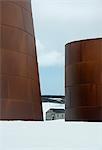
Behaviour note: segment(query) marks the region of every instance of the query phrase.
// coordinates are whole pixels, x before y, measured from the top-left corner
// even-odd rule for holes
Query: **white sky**
[[[32,5],[34,20],[36,37],[37,41],[37,45],[38,55],[40,66],[52,66],[64,64],[64,47],[67,42],[74,40],[76,40],[88,38],[102,37],[102,0],[42,0],[44,1],[38,0],[32,0]]]
[[[65,92],[64,86],[65,78],[64,70],[65,62],[65,44],[71,41],[90,38],[102,37],[102,0],[32,0],[32,6],[34,21],[35,31],[37,46],[38,60],[39,64],[41,89],[42,94],[64,94]]]

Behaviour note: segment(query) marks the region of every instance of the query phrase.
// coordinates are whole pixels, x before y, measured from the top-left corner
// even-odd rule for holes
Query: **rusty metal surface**
[[[66,111],[65,120],[68,121],[102,121],[102,41],[101,37],[100,39],[96,38],[98,39],[92,39],[79,41],[73,42],[66,44],[65,49],[65,86],[66,104]]]
[[[43,120],[42,113],[41,99],[40,90],[39,79],[38,68],[36,52],[35,37],[34,33],[32,16],[31,5],[31,1],[29,0],[18,1],[16,0],[0,0],[0,119],[3,120],[5,119],[10,120],[14,119],[14,120],[18,119],[27,120]]]

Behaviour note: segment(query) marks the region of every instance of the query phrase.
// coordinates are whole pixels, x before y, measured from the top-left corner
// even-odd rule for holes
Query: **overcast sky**
[[[90,38],[101,37],[102,37],[102,0],[42,0],[44,1],[38,0],[32,0],[32,7],[34,20],[35,32],[37,47],[38,58],[40,74],[41,88],[42,95],[43,94],[64,94],[64,68],[65,48],[65,44],[71,41]]]

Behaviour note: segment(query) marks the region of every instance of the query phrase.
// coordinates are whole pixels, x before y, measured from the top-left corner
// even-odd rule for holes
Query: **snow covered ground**
[[[13,122],[0,122],[0,150],[102,150],[102,124],[100,123],[82,123],[75,122],[77,123],[68,122],[64,123],[66,122],[59,120],[61,121],[32,122],[25,122],[21,121]]]
[[[57,120],[55,121],[33,122],[15,121],[0,121],[0,150],[102,150],[102,123],[93,123],[73,122],[64,122],[64,120]],[[44,113],[50,108],[64,108],[63,104],[43,103],[43,107]]]

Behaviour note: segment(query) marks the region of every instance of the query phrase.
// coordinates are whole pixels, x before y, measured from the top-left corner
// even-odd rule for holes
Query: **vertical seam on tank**
[[[9,3],[16,5],[19,7],[21,7],[27,11],[30,12],[29,9],[26,8],[21,5],[16,3],[17,2],[9,1]]]
[[[72,100],[71,95],[71,86],[69,91],[70,99],[70,109],[72,107],[72,103],[71,98]]]

